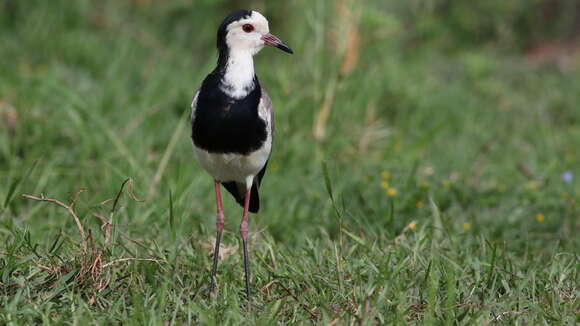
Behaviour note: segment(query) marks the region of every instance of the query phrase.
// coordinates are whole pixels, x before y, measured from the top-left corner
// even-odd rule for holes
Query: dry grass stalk
[[[519,172],[527,178],[531,180],[535,180],[535,176],[531,169],[524,163],[522,162],[518,162],[516,165],[517,168]]]
[[[292,291],[281,282],[278,280],[273,280],[268,283],[261,288],[259,292],[263,292],[268,291],[271,286],[276,285],[280,287],[286,292],[288,296],[292,297],[306,312],[308,312],[311,317],[312,320],[318,320],[318,317],[316,313],[317,309],[315,307],[309,310],[306,304],[300,302],[300,301],[296,295],[292,293]]]
[[[57,199],[47,198],[41,193],[40,197],[32,195],[27,194],[23,194],[22,196],[29,199],[45,202],[49,202],[59,206],[65,208],[70,215],[72,216],[79,231],[81,238],[81,247],[84,254],[86,254],[87,250],[87,245],[85,231],[83,226],[74,209],[74,205],[77,198],[80,193],[84,191],[83,189],[78,191],[73,200],[69,205],[67,205]]]
[[[103,269],[111,266],[112,265],[123,262],[138,261],[147,261],[159,263],[165,263],[165,261],[164,260],[149,258],[134,258],[130,257],[128,258],[122,258],[113,260],[103,265],[102,266]]]
[[[336,5],[339,19],[340,33],[346,36],[342,38],[342,44],[340,53],[342,53],[342,60],[340,68],[340,72],[342,76],[348,76],[357,66],[358,62],[361,39],[359,30],[360,10],[353,10],[354,6],[353,7],[354,2],[351,0],[337,0]]]
[[[114,201],[110,212],[108,222],[102,216],[95,214],[95,215],[102,223],[101,227],[104,237],[104,246],[106,250],[109,247],[112,230],[113,222],[113,217],[117,207],[120,198],[124,191],[126,185],[128,186],[127,195],[132,199],[138,202],[143,202],[135,196],[133,192],[133,179],[128,177],[122,184],[117,194],[114,198],[104,201],[100,204],[104,204],[112,200]]]
[[[331,42],[330,47],[334,49],[333,52],[337,54],[337,58],[340,62],[336,73],[333,73],[334,76],[329,78],[329,82],[325,94],[323,102],[315,117],[315,122],[313,126],[313,135],[316,141],[322,141],[325,137],[327,124],[333,105],[339,76],[348,76],[356,67],[358,63],[359,54],[361,39],[358,24],[360,14],[360,10],[356,11],[352,9],[356,3],[352,0],[335,0],[335,6],[338,18],[335,26],[329,29],[328,40]]]
[[[113,205],[107,219],[98,214],[94,214],[101,222],[101,229],[103,236],[103,245],[99,247],[94,241],[92,231],[89,229],[87,234],[77,214],[74,209],[74,205],[78,196],[83,190],[79,191],[68,205],[56,199],[51,198],[47,198],[43,195],[37,196],[26,194],[22,195],[23,197],[38,201],[49,202],[66,209],[71,216],[73,217],[81,238],[81,245],[80,266],[74,277],[75,282],[82,288],[95,290],[99,291],[108,287],[114,280],[110,280],[111,273],[104,273],[104,270],[118,263],[133,261],[149,261],[159,263],[166,261],[152,258],[137,258],[131,257],[115,259],[105,263],[108,249],[111,245],[112,231],[114,214],[117,210],[120,198],[123,193],[127,193],[129,197],[136,201],[141,201],[134,195],[132,190],[133,180],[130,178],[124,181],[121,186],[115,197],[100,203],[103,204],[113,201]],[[69,272],[74,269],[69,264],[53,266],[47,266],[37,263],[33,263],[36,267],[53,275],[61,275]],[[87,294],[91,305],[96,302],[94,295]]]
[[[384,142],[382,140],[386,138],[389,134],[389,130],[384,125],[377,117],[376,112],[376,106],[374,102],[370,102],[367,106],[365,117],[365,122],[360,132],[358,147],[351,152],[356,155],[364,154],[366,155],[370,155],[374,145],[380,145],[380,148],[375,150],[375,152],[382,151]]]
[[[333,103],[335,95],[337,81],[333,78],[329,83],[325,94],[325,98],[323,103],[320,109],[317,113],[313,129],[313,135],[316,140],[319,141],[323,140],[326,134],[326,127],[327,121],[329,117]]]
[[[0,120],[4,125],[9,134],[9,135],[13,135],[15,132],[19,121],[19,117],[16,109],[11,105],[5,102],[0,101]]]

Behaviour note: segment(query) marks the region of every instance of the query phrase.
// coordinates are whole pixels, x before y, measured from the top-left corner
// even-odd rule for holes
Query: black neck
[[[218,70],[223,73],[225,73],[227,62],[229,58],[229,50],[227,46],[224,41],[224,44],[219,44],[218,42],[218,51],[219,53],[218,58],[217,65],[215,70],[218,71]]]

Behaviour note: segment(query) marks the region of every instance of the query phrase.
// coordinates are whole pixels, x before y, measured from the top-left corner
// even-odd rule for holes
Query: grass
[[[468,28],[455,35],[451,25],[438,25],[437,13],[426,7],[374,1],[340,11],[329,1],[268,4],[264,10],[274,32],[294,48],[294,57],[266,48],[256,59],[257,72],[276,105],[277,133],[270,168],[264,180],[262,212],[250,218],[254,308],[249,314],[243,307],[243,270],[237,232],[241,211],[231,198],[225,199],[226,221],[225,245],[218,275],[219,298],[208,299],[203,289],[207,288],[214,232],[214,207],[211,180],[194,160],[189,138],[188,107],[194,90],[215,62],[215,28],[229,8],[222,3],[175,1],[75,1],[0,2],[0,58],[0,206],[0,324],[290,324],[433,324],[466,325],[490,324],[571,325],[580,322],[578,208],[580,165],[580,81],[578,64],[566,69],[531,64],[520,48],[505,47],[522,32],[490,34],[483,43],[464,42]],[[575,176],[569,183],[561,178],[566,170]],[[432,36],[437,30],[447,36]]]

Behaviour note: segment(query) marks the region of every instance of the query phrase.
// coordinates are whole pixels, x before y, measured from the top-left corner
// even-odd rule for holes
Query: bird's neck
[[[230,50],[227,54],[220,53],[220,57],[218,61],[218,68],[221,72],[220,89],[225,93],[233,98],[238,99],[245,97],[255,88],[255,75],[253,61],[253,56],[251,51],[241,50]]]

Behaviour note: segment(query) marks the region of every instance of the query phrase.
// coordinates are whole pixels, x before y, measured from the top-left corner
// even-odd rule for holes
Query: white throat
[[[229,57],[226,64],[225,73],[221,81],[221,90],[228,95],[236,99],[239,99],[244,97],[254,89],[254,74],[255,76],[253,61],[253,55],[251,51],[245,50],[236,50],[230,49]]]

